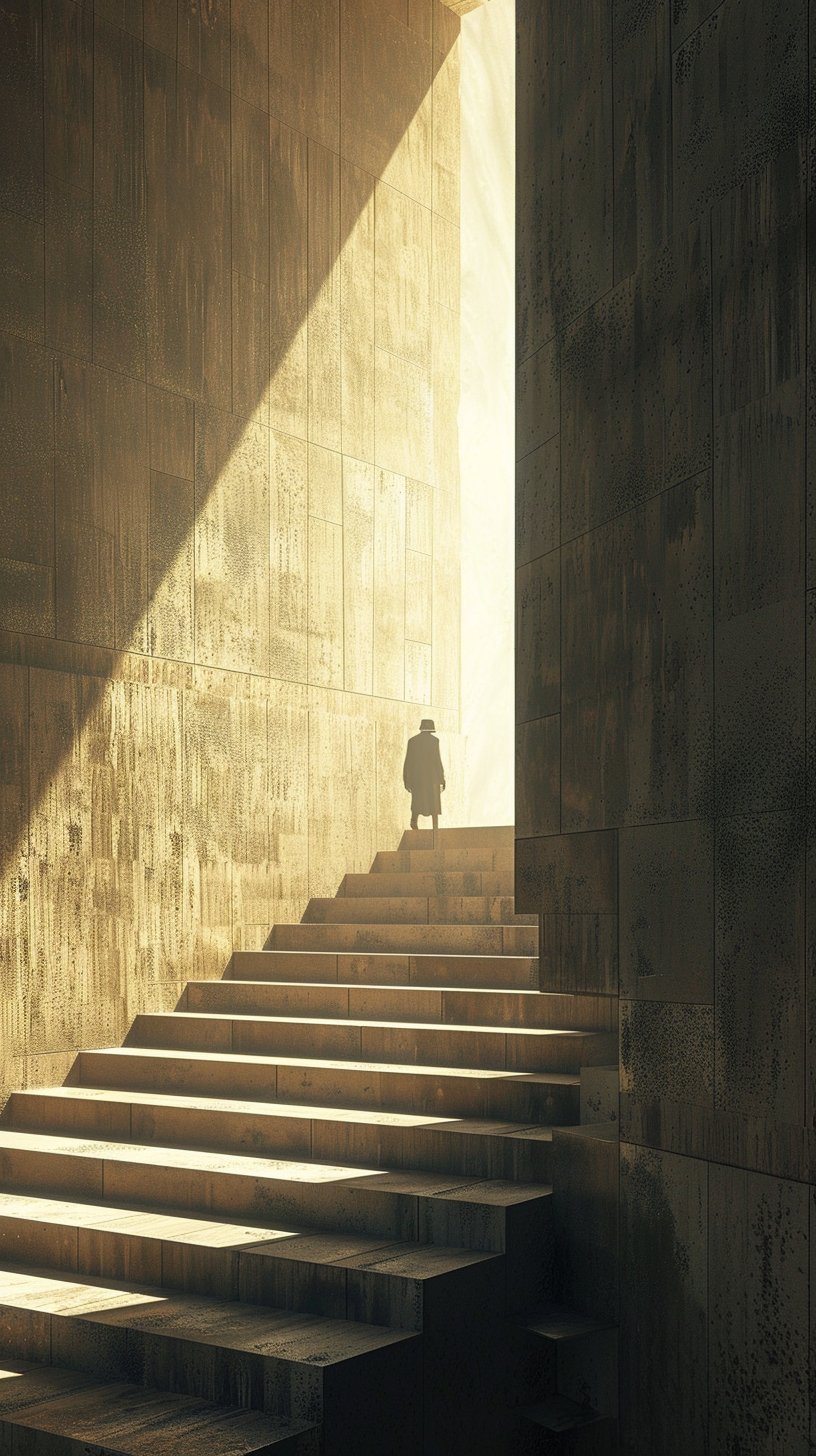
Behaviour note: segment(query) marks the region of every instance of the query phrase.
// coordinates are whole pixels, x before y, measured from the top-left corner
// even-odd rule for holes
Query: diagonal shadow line
[[[35,793],[27,726],[29,719],[29,683],[26,671],[24,711],[0,713],[0,730],[5,729],[2,752],[12,779],[19,779],[22,789],[14,824],[3,814],[4,824],[0,824],[0,874],[17,877],[19,899],[28,899],[27,868],[23,868],[21,851],[24,841],[28,844],[32,814],[62,769],[124,658],[134,654],[130,645],[115,647],[108,642],[78,641],[74,638],[40,637],[24,632],[12,635],[12,646],[3,659],[25,668],[40,667],[71,675],[74,695],[70,710],[58,704],[58,721],[48,744],[39,743],[40,760],[37,769],[39,793]],[[164,536],[161,574],[151,581],[147,603],[121,613],[116,632],[117,641],[129,644],[142,617],[148,617],[154,597],[188,543],[199,517],[240,446],[240,441],[216,455],[208,472],[211,483],[202,491],[196,477],[193,524],[179,517]],[[270,372],[256,396],[254,409],[258,409],[264,389],[270,388],[329,276],[373,194],[379,178],[356,169],[365,180],[357,212],[340,218],[338,254],[321,265],[311,258],[305,310],[270,337]],[[427,86],[391,137],[383,139],[384,170],[394,156],[412,121],[427,98],[454,42],[438,47],[435,34],[429,46],[431,65]],[[233,410],[229,419],[247,421],[254,411],[251,404],[238,417]],[[81,365],[82,375],[105,373],[98,365]],[[291,179],[290,205],[299,206],[295,181]],[[173,660],[181,672],[191,665],[189,658]],[[429,174],[433,176],[433,154],[429,143]],[[105,444],[97,438],[92,443],[97,451]],[[270,271],[273,263],[273,245],[270,233]],[[61,356],[58,350],[54,362],[58,370]],[[150,661],[158,660],[147,651],[143,655]],[[277,200],[270,197],[270,213]],[[218,408],[204,404],[204,410]],[[195,400],[198,409],[204,402]],[[341,163],[350,161],[341,155]]]

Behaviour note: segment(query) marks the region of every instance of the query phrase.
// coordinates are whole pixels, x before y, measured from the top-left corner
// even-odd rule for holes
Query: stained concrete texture
[[[459,693],[458,340],[459,281],[459,17],[436,0],[327,0],[319,5],[127,3],[94,9],[65,0],[35,6],[13,0],[0,19],[0,275],[0,741],[2,745],[0,939],[4,951],[3,1089],[54,1079],[73,1048],[119,1040],[135,1010],[172,1007],[180,979],[218,974],[233,950],[262,946],[271,918],[297,920],[311,895],[331,894],[345,869],[362,871],[403,824],[402,753],[422,714],[436,717],[447,770],[447,815],[463,810]]]
[[[812,301],[812,39],[805,0],[682,0],[518,2],[517,339],[517,908],[542,915],[542,982],[562,994],[620,990],[621,1367],[619,1449],[631,1456],[809,1450],[814,1436],[805,1398],[816,1354],[802,1304],[815,1266],[806,1210],[815,1182],[811,958],[813,722],[812,619]],[[593,1204],[590,1191],[575,1220],[580,1230]]]

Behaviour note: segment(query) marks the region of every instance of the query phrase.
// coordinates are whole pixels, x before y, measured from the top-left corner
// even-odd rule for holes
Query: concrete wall
[[[273,920],[298,919],[310,894],[332,894],[345,870],[363,870],[408,822],[400,771],[405,738],[425,712],[436,716],[448,765],[447,816],[461,809],[457,441],[459,264],[458,17],[435,0],[98,0],[12,0],[2,9],[0,151],[0,931],[3,1087],[58,1080],[78,1045],[118,1042],[137,1008],[172,1005],[185,977],[221,975],[233,947],[260,946]]]
[[[814,556],[808,537],[813,282],[814,245],[809,233],[809,101],[816,76],[805,0],[518,0],[518,205],[517,910],[542,913],[544,987],[620,992],[620,1205],[621,1450],[636,1456],[812,1451],[809,1385],[814,1368],[808,1294],[816,1275],[813,1227],[816,1176],[812,825]]]

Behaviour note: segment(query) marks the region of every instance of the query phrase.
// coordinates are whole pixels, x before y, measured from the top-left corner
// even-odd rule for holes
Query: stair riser
[[[391,874],[414,873],[422,874],[455,873],[498,873],[514,875],[514,849],[459,849],[433,849],[384,851],[378,852],[372,864],[371,874],[387,873]]]
[[[85,1317],[45,1313],[0,1302],[0,1348],[7,1358],[36,1360],[94,1374],[101,1379],[122,1380],[204,1399],[219,1404],[258,1410],[279,1416],[312,1421],[324,1420],[324,1370],[308,1361],[235,1349],[148,1330],[128,1329]],[[395,1410],[411,1426],[415,1420],[406,1392],[417,1398],[421,1389],[421,1344],[409,1337],[361,1358],[344,1362],[342,1370],[361,1411],[367,1407],[368,1383],[376,1379],[389,1389]],[[325,1417],[333,1429],[324,1433],[327,1449],[357,1450],[361,1447],[337,1446],[337,1410],[327,1399]],[[405,1453],[416,1448],[404,1444]]]
[[[551,1143],[538,1138],[445,1130],[431,1126],[410,1128],[353,1123],[338,1119],[313,1119],[169,1106],[81,1098],[52,1098],[30,1094],[12,1094],[3,1123],[16,1130],[181,1147],[228,1151],[241,1154],[382,1168],[452,1173],[458,1176],[538,1183],[550,1180]]]
[[[339,897],[426,897],[515,897],[514,873],[507,871],[487,871],[423,873],[418,872],[351,874],[345,876],[338,891]]]
[[[351,987],[329,983],[307,984],[227,980],[188,983],[182,1009],[196,1013],[246,1015],[341,1018],[499,1026],[509,1027],[616,1030],[617,1024],[617,1000],[610,997],[475,992],[416,987]]]
[[[536,926],[512,926],[400,924],[301,924],[274,926],[264,949],[297,950],[325,950],[339,952],[390,952],[437,955],[534,956],[538,954],[538,931]]]
[[[306,1227],[382,1237],[389,1240],[422,1242],[503,1254],[508,1222],[529,1205],[504,1207],[481,1201],[477,1184],[464,1200],[378,1188],[372,1178],[309,1184],[269,1176],[151,1165],[148,1172],[144,1162],[6,1148],[0,1150],[0,1180],[5,1186],[82,1200],[104,1201],[134,1207],[159,1205],[196,1214],[253,1220],[276,1227]]]
[[[395,1328],[417,1333],[450,1324],[450,1308],[479,1308],[496,1319],[504,1314],[504,1255],[493,1255],[469,1266],[424,1279],[388,1273],[386,1260],[391,1245],[372,1246],[369,1264],[383,1263],[383,1267],[348,1267],[351,1262],[335,1264],[275,1254],[273,1245],[251,1249],[216,1248],[135,1234],[115,1229],[70,1228],[33,1219],[0,1216],[0,1257],[3,1261],[55,1269],[75,1275],[147,1284],[198,1295]]]
[[[462,1029],[453,1027],[387,1026],[306,1021],[198,1016],[181,1012],[165,1014],[144,1013],[137,1016],[125,1041],[128,1046],[230,1053],[257,1056],[288,1056],[497,1070],[578,1073],[582,1065],[608,1065],[614,1058],[615,1037],[607,1033],[545,1033]]]
[[[580,1090],[577,1082],[544,1082],[420,1074],[411,1070],[386,1071],[307,1064],[223,1062],[220,1058],[165,1060],[152,1054],[140,1057],[135,1050],[126,1057],[104,1051],[83,1051],[78,1058],[77,1074],[81,1085],[147,1091],[161,1090],[186,1095],[225,1097],[265,1101],[274,1100],[375,1110],[380,1109],[446,1117],[482,1117],[521,1123],[575,1124],[579,1120]]]
[[[310,900],[302,919],[303,924],[395,924],[401,927],[419,925],[518,926],[537,927],[538,917],[534,915],[515,915],[513,896],[490,897],[475,895],[454,897],[388,896],[341,896],[330,898],[314,898]]]
[[[511,825],[499,826],[457,827],[452,828],[407,830],[402,833],[399,849],[452,848],[493,848],[514,849],[515,841],[515,828]]]
[[[232,980],[318,981],[328,983],[454,987],[493,987],[511,990],[538,990],[539,978],[538,959],[532,956],[412,955],[393,953],[344,953],[313,951],[264,950],[248,952],[234,951],[226,975]]]

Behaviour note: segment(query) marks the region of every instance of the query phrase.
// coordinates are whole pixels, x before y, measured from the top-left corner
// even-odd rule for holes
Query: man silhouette
[[[412,794],[411,811],[411,829],[417,829],[417,816],[431,816],[434,831],[438,828],[438,817],[441,812],[440,791],[445,789],[445,775],[440,753],[439,740],[434,736],[435,726],[433,720],[423,719],[420,724],[420,732],[408,741],[403,773],[404,787]]]

